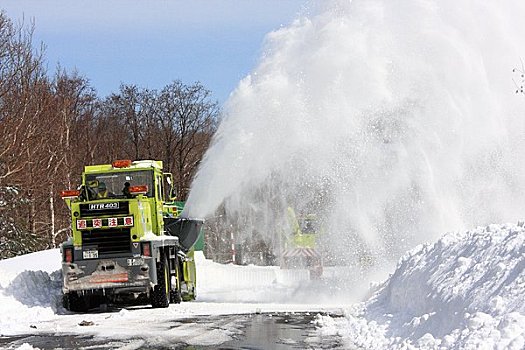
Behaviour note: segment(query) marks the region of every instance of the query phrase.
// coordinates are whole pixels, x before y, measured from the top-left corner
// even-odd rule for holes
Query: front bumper
[[[121,257],[119,258],[97,259],[75,261],[71,263],[62,262],[63,282],[63,292],[68,293],[72,291],[93,291],[102,290],[105,292],[114,294],[131,293],[147,293],[153,286],[156,282],[155,261],[150,257]]]

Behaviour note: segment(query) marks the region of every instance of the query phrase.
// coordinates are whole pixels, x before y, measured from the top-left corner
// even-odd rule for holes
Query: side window
[[[158,176],[156,176],[157,190],[156,196],[157,200],[163,200],[163,196],[162,181],[162,177]]]
[[[163,179],[163,198],[165,201],[169,201],[169,189],[170,187],[167,181],[165,176]]]

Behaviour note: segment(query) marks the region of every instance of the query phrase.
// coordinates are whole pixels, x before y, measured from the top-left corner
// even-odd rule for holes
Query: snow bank
[[[219,264],[206,259],[201,255],[196,254],[197,271],[199,300],[211,302],[241,302],[246,303],[269,302],[282,302],[294,300],[293,295],[305,285],[310,283],[309,271],[300,269],[292,270],[283,270],[276,266],[244,266]]]
[[[0,260],[0,288],[6,288],[13,280],[16,276],[25,271],[42,271],[50,274],[55,271],[60,270],[61,266],[61,258],[59,249],[50,249],[52,250],[47,250],[20,256],[9,259]]]
[[[22,333],[29,333],[33,330],[30,324],[50,320],[55,317],[55,312],[60,304],[61,284],[60,265],[61,259],[59,249],[38,252],[0,261],[0,335]]]
[[[0,301],[3,298],[15,299],[9,302],[0,302],[0,314],[4,313],[6,308],[13,304],[15,301],[27,307],[50,307],[56,311],[61,299],[61,285],[62,285],[60,268],[61,266],[61,257],[58,249],[54,249],[28,254],[10,259],[0,260]]]
[[[276,266],[244,266],[219,264],[200,256],[196,255],[197,271],[198,300],[207,302],[254,303],[266,303],[323,305],[329,307],[336,306],[338,309],[345,305],[350,305],[355,302],[363,300],[361,292],[355,286],[362,282],[360,270],[350,266],[324,267],[322,280],[310,280],[310,271],[306,269],[281,269]]]
[[[433,245],[422,245],[405,255],[400,261],[395,272],[379,289],[372,298],[348,311],[346,318],[318,317],[317,322],[320,327],[319,336],[339,334],[348,345],[374,349],[525,349],[525,231],[522,225],[492,225],[467,232],[447,234]]]

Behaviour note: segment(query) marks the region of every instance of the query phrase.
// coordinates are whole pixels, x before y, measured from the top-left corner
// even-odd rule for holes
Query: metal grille
[[[131,251],[131,246],[130,229],[106,229],[102,230],[98,230],[82,231],[82,244],[85,249],[96,248],[98,251],[99,257],[101,257],[113,254],[130,253]]]

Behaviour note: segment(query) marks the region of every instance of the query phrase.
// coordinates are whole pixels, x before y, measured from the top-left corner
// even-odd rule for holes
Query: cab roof
[[[111,164],[89,165],[84,167],[84,173],[94,173],[114,171],[136,170],[153,169],[157,169],[162,171],[163,167],[162,161],[150,160],[140,160],[131,162],[131,165],[122,167],[123,166],[114,166],[115,163]]]

